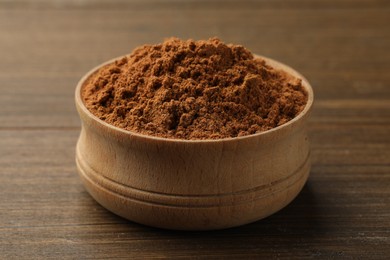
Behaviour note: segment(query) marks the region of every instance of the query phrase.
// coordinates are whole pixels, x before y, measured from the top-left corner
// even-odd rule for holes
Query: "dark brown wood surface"
[[[40,259],[44,258],[63,259],[208,257],[215,258],[331,258],[390,259],[390,1],[384,0],[311,1],[307,0],[281,1],[180,1],[176,0],[134,1],[49,0],[29,1],[1,1],[0,2],[0,259]],[[125,220],[110,213],[95,202],[84,189],[77,174],[74,157],[80,126],[73,99],[76,83],[89,69],[104,61],[129,52],[139,44],[160,42],[168,36],[199,39],[217,36],[226,42],[243,44],[255,53],[274,58],[292,66],[306,76],[313,85],[315,93],[315,104],[309,127],[312,149],[312,171],[307,184],[299,196],[286,208],[263,220],[242,227],[212,232],[173,232],[146,227]]]

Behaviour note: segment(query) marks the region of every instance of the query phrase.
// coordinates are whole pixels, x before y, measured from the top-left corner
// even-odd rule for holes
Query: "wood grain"
[[[390,2],[385,0],[255,1],[165,1],[91,1],[25,1],[0,1],[0,259],[83,258],[162,258],[166,257],[259,258],[361,258],[386,259],[390,257],[390,76]],[[171,232],[146,227],[123,220],[100,207],[85,191],[77,175],[74,159],[74,152],[80,125],[73,102],[74,89],[79,78],[92,67],[108,59],[127,53],[139,44],[160,42],[163,38],[171,36],[200,39],[216,35],[225,41],[243,44],[256,53],[274,58],[292,66],[305,75],[313,85],[316,99],[309,128],[312,150],[312,170],[308,183],[295,201],[277,214],[256,223],[238,228],[215,232]]]

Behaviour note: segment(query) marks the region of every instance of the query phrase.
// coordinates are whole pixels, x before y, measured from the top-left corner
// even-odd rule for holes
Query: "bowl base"
[[[77,168],[84,185],[89,193],[97,202],[110,211],[126,219],[142,224],[160,228],[178,230],[214,230],[234,227],[250,223],[264,218],[283,208],[293,200],[302,189],[308,177],[310,169],[309,155],[304,163],[293,173],[287,177],[272,183],[272,185],[265,185],[258,188],[231,194],[196,196],[165,194],[136,189],[114,181],[93,170],[80,155],[78,150],[76,156]]]

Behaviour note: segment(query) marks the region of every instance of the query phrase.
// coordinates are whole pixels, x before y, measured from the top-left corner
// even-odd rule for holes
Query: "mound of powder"
[[[307,101],[307,94],[300,81],[284,72],[276,70],[265,63],[263,59],[255,58],[250,51],[239,45],[227,45],[215,38],[203,41],[183,40],[172,38],[159,45],[145,45],[136,49],[128,56],[101,68],[98,72],[91,76],[82,89],[82,97],[86,106],[94,115],[110,124],[124,129],[142,134],[167,138],[188,139],[213,139],[237,137],[268,130],[285,123],[302,111]]]

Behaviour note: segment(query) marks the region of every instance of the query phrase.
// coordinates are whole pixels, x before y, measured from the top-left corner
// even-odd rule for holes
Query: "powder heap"
[[[144,45],[134,50],[130,55],[102,68],[87,81],[82,90],[82,95],[85,105],[94,115],[112,125],[131,131],[147,135],[169,138],[184,139],[213,139],[228,138],[248,135],[268,130],[285,123],[302,111],[307,101],[307,93],[303,88],[300,80],[267,65],[264,60],[254,57],[250,51],[239,45],[227,45],[215,38],[203,41],[183,40],[172,38],[159,45]]]

